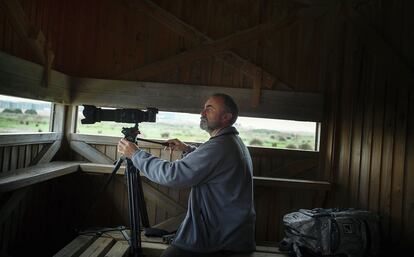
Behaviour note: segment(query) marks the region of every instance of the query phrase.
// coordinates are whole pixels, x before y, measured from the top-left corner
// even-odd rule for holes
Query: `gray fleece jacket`
[[[171,162],[159,159],[142,150],[136,151],[132,158],[134,165],[147,177],[152,181],[166,186],[179,188],[186,187],[191,187],[188,203],[188,208],[186,216],[179,228],[172,244],[189,251],[200,252],[212,252],[220,250],[241,251],[253,251],[255,247],[255,213],[253,199],[253,172],[252,161],[247,148],[243,143],[234,127],[228,127],[220,131],[217,135],[212,137],[206,142],[185,155],[182,159]]]

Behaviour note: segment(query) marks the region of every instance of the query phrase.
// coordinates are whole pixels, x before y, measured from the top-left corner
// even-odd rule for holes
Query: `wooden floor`
[[[53,256],[58,257],[78,256],[85,257],[96,257],[100,256],[111,257],[119,257],[128,256],[130,247],[125,239],[119,231],[112,232],[106,232],[101,235],[89,234],[80,235]],[[148,257],[158,257],[169,245],[163,242],[162,238],[148,238],[142,235],[142,244],[143,254]],[[239,257],[286,257],[289,255],[279,252],[278,247],[264,246],[257,246],[256,252],[249,254],[235,254],[230,256]]]

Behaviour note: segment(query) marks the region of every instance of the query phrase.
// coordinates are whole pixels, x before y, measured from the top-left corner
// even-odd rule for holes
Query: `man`
[[[236,104],[230,96],[223,94],[215,94],[207,99],[201,114],[200,127],[211,135],[208,141],[196,148],[186,144],[176,139],[168,140],[170,148],[184,152],[184,158],[171,162],[162,160],[138,148],[135,144],[123,139],[118,143],[118,151],[133,161],[134,165],[149,179],[159,184],[174,187],[191,187],[187,215],[178,230],[171,246],[163,253],[163,257],[180,256],[206,256],[211,253],[218,254],[225,252],[249,252],[255,249],[254,231],[255,225],[255,213],[253,201],[253,194],[252,161],[247,148],[243,143],[233,125],[238,117],[238,109]]]

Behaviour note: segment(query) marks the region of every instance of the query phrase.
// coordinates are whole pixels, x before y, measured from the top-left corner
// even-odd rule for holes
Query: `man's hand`
[[[117,149],[119,153],[130,159],[131,159],[134,153],[138,150],[138,146],[135,144],[125,139],[121,139],[118,144]]]
[[[184,143],[177,139],[171,139],[167,140],[167,142],[169,144],[169,148],[173,150],[184,151],[190,151],[191,147],[188,145]]]

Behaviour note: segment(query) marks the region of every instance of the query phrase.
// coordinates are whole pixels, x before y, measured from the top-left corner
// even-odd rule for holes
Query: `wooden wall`
[[[54,68],[69,75],[83,77],[116,79],[122,74],[142,66],[194,48],[197,44],[172,31],[149,16],[134,5],[137,0],[121,1],[106,0],[102,1],[85,1],[19,0],[31,24],[43,31],[55,54]],[[253,41],[243,42],[232,50],[248,61],[262,67],[284,85],[299,91],[321,92],[324,86],[320,82],[322,75],[321,64],[324,58],[323,50],[326,44],[324,28],[326,23],[324,16],[316,14],[310,17],[300,18],[292,25]],[[156,4],[191,26],[215,40],[269,21],[277,21],[286,15],[293,8],[299,6],[293,1],[286,0],[272,1],[267,0],[259,1],[249,0],[236,2],[231,0],[219,1],[211,0],[202,2],[157,0]],[[140,80],[248,88],[253,86],[252,79],[244,75],[241,71],[215,57],[209,57],[186,64],[163,74]],[[0,9],[0,49],[9,54],[30,60],[34,60],[24,43],[15,33],[2,9]],[[278,88],[278,82],[273,86]]]
[[[258,242],[266,241],[275,243],[281,240],[283,236],[282,221],[283,214],[302,208],[313,208],[322,206],[325,195],[320,191],[309,189],[301,189],[256,185],[255,190],[255,205],[257,213],[257,219],[256,238]],[[253,159],[255,176],[265,175],[272,177],[278,177],[278,173],[284,177],[297,178],[315,177],[315,167],[312,163],[316,165],[318,157],[318,153],[287,150],[263,149],[254,147],[249,149]],[[102,198],[103,201],[94,211],[87,221],[88,225],[105,226],[113,226],[123,224],[128,224],[127,194],[122,175],[114,180],[106,193]],[[174,216],[178,213],[170,213],[165,208],[165,203],[146,198],[150,224],[154,225]],[[104,182],[107,175],[83,175],[84,182],[82,187],[77,181],[77,187],[81,186],[84,197],[83,204],[87,205],[91,195],[98,191]],[[143,182],[158,190],[183,208],[186,208],[187,204],[189,189],[178,190],[158,185],[144,178]],[[157,148],[142,148],[154,155],[166,160],[174,160],[181,157],[181,152],[176,152],[170,157],[168,151]],[[115,145],[111,144],[101,145],[91,144],[94,148],[114,160],[118,158]],[[74,153],[74,160],[87,161],[81,155]],[[288,172],[296,173],[288,176]],[[145,194],[152,195],[147,190]]]
[[[13,191],[0,194],[1,211],[0,218],[0,255],[24,256],[25,254],[40,253],[47,255],[52,255],[69,240],[75,235],[74,229],[79,223],[79,211],[74,207],[80,200],[79,194],[75,187],[69,187],[78,179],[76,174],[70,175],[50,181],[37,184]],[[42,152],[42,148],[47,147],[47,143],[43,144],[28,144],[12,146],[0,146],[0,158],[1,170],[0,175],[3,175],[16,169],[31,166],[31,162],[35,160],[38,154]]]
[[[413,167],[414,153],[413,145],[414,117],[413,78],[414,52],[411,46],[414,42],[413,24],[414,20],[410,11],[414,6],[411,1],[373,1],[359,7],[357,15],[351,13],[351,18],[342,24],[337,35],[339,47],[332,60],[332,69],[336,69],[336,74],[330,78],[333,86],[330,92],[331,103],[328,122],[331,132],[330,142],[333,146],[326,156],[332,156],[332,161],[327,167],[335,184],[335,194],[332,199],[332,205],[340,207],[350,207],[368,209],[380,214],[382,231],[384,238],[384,248],[390,248],[395,251],[413,242],[414,222],[414,198]]]
[[[413,165],[414,154],[412,73],[414,65],[413,31],[414,18],[411,14],[414,6],[411,0],[359,1],[349,9],[333,9],[326,15],[299,20],[290,27],[249,43],[233,48],[235,52],[266,70],[297,91],[323,92],[328,100],[326,106],[326,117],[323,128],[320,162],[325,168],[324,177],[331,179],[335,184],[335,192],[331,198],[331,206],[365,208],[378,212],[381,216],[383,234],[393,248],[412,241],[414,222],[414,207]],[[103,78],[114,78],[133,69],[194,47],[193,43],[175,34],[154,20],[120,2],[107,0],[102,2],[62,1],[37,0],[33,1],[20,1],[31,22],[44,31],[56,55],[55,68],[70,75]],[[202,32],[215,39],[281,16],[294,5],[292,1],[233,1],[178,1],[158,0],[159,5]],[[155,81],[238,87],[252,87],[252,81],[233,68],[212,56],[183,66],[175,70],[147,79]],[[300,194],[272,189],[269,198],[257,199],[258,206],[268,223],[258,224],[259,228],[272,227],[273,217],[278,216],[297,204],[291,204]],[[0,14],[0,49],[10,54],[30,59],[30,55],[14,33],[5,16]],[[276,229],[257,237],[267,239],[275,239]],[[261,173],[272,161],[266,160],[259,165]],[[305,203],[299,207],[309,206],[308,192],[303,192]],[[270,159],[278,159],[276,152]]]

